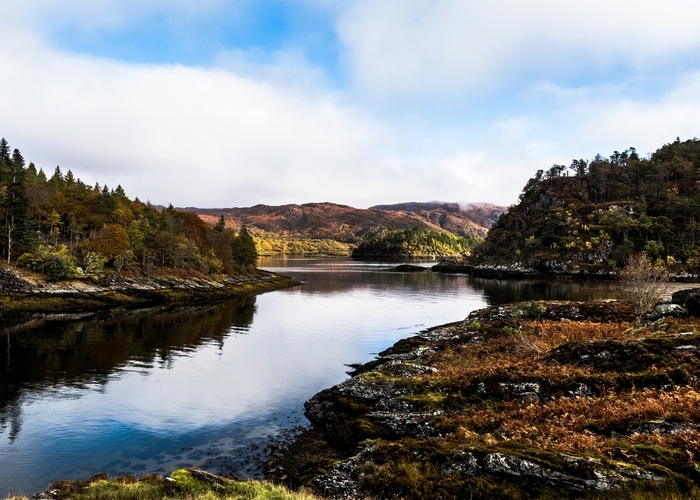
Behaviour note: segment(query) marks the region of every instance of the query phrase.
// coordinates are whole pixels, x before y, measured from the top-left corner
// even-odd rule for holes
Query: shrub
[[[51,259],[46,268],[46,274],[49,281],[57,281],[67,279],[71,277],[71,268],[62,256],[58,255],[54,255]]]
[[[516,305],[514,308],[517,314],[522,317],[527,318],[537,318],[541,316],[544,312],[544,310],[538,301],[532,301],[528,302],[524,302]]]
[[[521,335],[524,333],[520,327],[512,327],[507,325],[503,327],[503,331],[506,335],[510,336],[514,336]]]
[[[662,300],[669,280],[669,272],[662,264],[653,264],[645,254],[640,254],[629,259],[627,265],[620,273],[619,278],[623,285],[623,296],[633,304],[637,325],[641,325],[643,316],[655,305]]]
[[[107,260],[104,256],[96,252],[88,252],[85,256],[84,260],[85,262],[84,273],[86,277],[93,279],[98,279],[102,276],[103,272],[104,266]]]

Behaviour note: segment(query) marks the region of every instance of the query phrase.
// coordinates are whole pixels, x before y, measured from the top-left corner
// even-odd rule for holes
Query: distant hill
[[[461,236],[484,238],[491,226],[507,208],[489,204],[464,204],[439,202],[417,203],[413,202],[396,205],[384,205],[363,209],[354,208],[349,206],[325,202],[321,203],[292,204],[279,206],[258,205],[246,208],[229,208],[207,209],[188,207],[183,210],[197,213],[203,221],[213,225],[223,213],[227,227],[237,229],[245,224],[262,244],[264,239],[303,240],[317,240],[321,242],[339,242],[335,249],[340,253],[349,253],[366,233],[382,228],[395,229],[407,229],[418,228],[451,233]],[[283,245],[273,251],[295,251]],[[318,251],[330,251],[324,247]],[[260,248],[264,253],[270,249]]]
[[[396,205],[384,205],[363,209],[332,203],[309,203],[300,205],[294,204],[278,206],[258,205],[247,208],[232,208],[204,209],[188,207],[183,210],[196,212],[205,221],[212,224],[216,223],[220,214],[224,214],[227,227],[237,228],[243,225],[260,229],[267,232],[302,234],[312,238],[328,238],[351,242],[357,241],[367,230],[382,227],[394,229],[406,229],[418,226],[427,229],[447,231],[462,236],[484,237],[499,215],[505,211],[506,207],[487,204],[462,205],[454,203],[430,202],[428,203],[407,203]]]

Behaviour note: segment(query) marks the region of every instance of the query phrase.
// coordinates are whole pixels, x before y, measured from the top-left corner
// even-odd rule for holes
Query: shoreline
[[[634,312],[626,302],[610,300],[585,302],[539,301],[493,306],[475,311],[462,321],[437,326],[401,340],[369,362],[351,366],[350,379],[315,394],[304,406],[312,427],[269,460],[265,477],[293,488],[308,488],[331,499],[361,499],[397,495],[403,498],[420,498],[440,493],[446,497],[501,498],[517,491],[518,498],[537,498],[545,492],[556,492],[565,498],[596,492],[618,499],[637,488],[648,488],[659,493],[676,489],[700,491],[700,468],[676,436],[700,436],[700,415],[694,402],[700,386],[700,362],[680,353],[700,351],[700,319],[671,313],[656,319],[646,327],[634,328]],[[648,398],[650,409],[639,409],[639,397]],[[611,404],[610,416],[596,416]]]
[[[281,274],[260,270],[220,280],[199,276],[189,276],[183,277],[165,274],[161,276],[141,277],[108,276],[96,283],[74,280],[50,283],[5,267],[0,269],[0,317],[29,313],[69,313],[87,312],[116,307],[143,307],[166,304],[170,305],[213,302],[239,297],[250,294],[261,293],[299,285],[297,281]]]
[[[518,280],[529,280],[533,279],[542,280],[585,281],[618,281],[618,271],[597,270],[593,272],[581,270],[577,272],[565,271],[540,271],[517,264],[511,265],[478,265],[441,261],[430,269],[434,272],[449,274],[464,274],[476,277],[484,278]],[[700,274],[691,274],[684,272],[671,275],[671,283],[687,284],[700,283]]]

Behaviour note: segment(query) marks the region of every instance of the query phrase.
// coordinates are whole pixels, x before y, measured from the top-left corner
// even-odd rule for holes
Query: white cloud
[[[336,90],[322,68],[310,64],[299,47],[284,46],[270,54],[234,48],[220,53],[210,68],[135,64],[62,52],[51,46],[47,34],[52,26],[86,24],[80,29],[111,29],[166,10],[166,2],[137,3],[69,1],[61,15],[52,1],[36,0],[23,4],[0,34],[0,111],[4,123],[1,133],[30,160],[50,171],[57,163],[92,183],[122,184],[130,195],[160,203],[195,206],[237,206],[328,200],[358,206],[414,200],[482,201],[513,204],[525,181],[538,169],[634,145],[643,154],[670,140],[700,135],[700,73],[678,67],[700,44],[697,6],[685,1],[639,4],[629,11],[622,0],[568,4],[537,0],[526,3],[503,0],[487,3],[440,0],[368,1],[300,0],[336,12],[346,60],[357,86]],[[184,1],[172,5],[171,18],[206,17],[223,9],[221,1],[210,0],[195,7]],[[588,71],[600,74],[578,86],[568,85],[560,75]],[[652,96],[634,81],[642,73],[658,87]],[[675,63],[675,70],[663,73],[663,86],[652,72]],[[630,70],[606,74],[608,69],[622,66]],[[478,98],[491,91],[488,101]]]
[[[345,10],[339,23],[339,30],[358,83],[363,89],[384,95],[399,93],[409,95],[432,94],[447,91],[459,94],[477,89],[508,86],[517,77],[532,75],[536,77],[581,75],[621,67],[631,67],[640,70],[651,65],[667,64],[671,60],[694,56],[700,45],[700,5],[692,0],[652,1],[638,2],[632,5],[626,0],[592,0],[584,2],[497,0],[486,2],[455,0],[358,0]]]
[[[4,68],[0,84],[0,114],[3,118],[3,134],[41,167],[50,168],[57,163],[77,173],[114,186],[119,181],[131,195],[184,205],[237,205],[275,200],[293,201],[311,199],[324,192],[330,199],[348,198],[345,191],[362,190],[362,183],[356,177],[357,169],[374,161],[373,151],[391,139],[391,134],[352,108],[338,104],[330,92],[310,96],[286,87],[245,77],[223,70],[166,66],[134,65],[55,52],[33,38],[6,31],[0,42],[0,66]],[[265,185],[271,197],[245,191],[245,187]]]

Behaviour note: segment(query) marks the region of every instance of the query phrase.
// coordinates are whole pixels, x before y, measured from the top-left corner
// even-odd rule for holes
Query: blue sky
[[[429,200],[514,204],[525,181],[538,169],[635,146],[643,154],[677,138],[700,136],[700,6],[685,0],[631,2],[619,0],[577,2],[494,0],[488,3],[462,0],[200,0],[197,4],[183,0],[119,1],[115,0],[5,0],[5,27],[0,36],[0,112],[3,136],[39,166],[52,171],[57,163],[91,183],[122,184],[130,195],[160,203],[215,207],[331,201],[363,207],[381,203]]]

